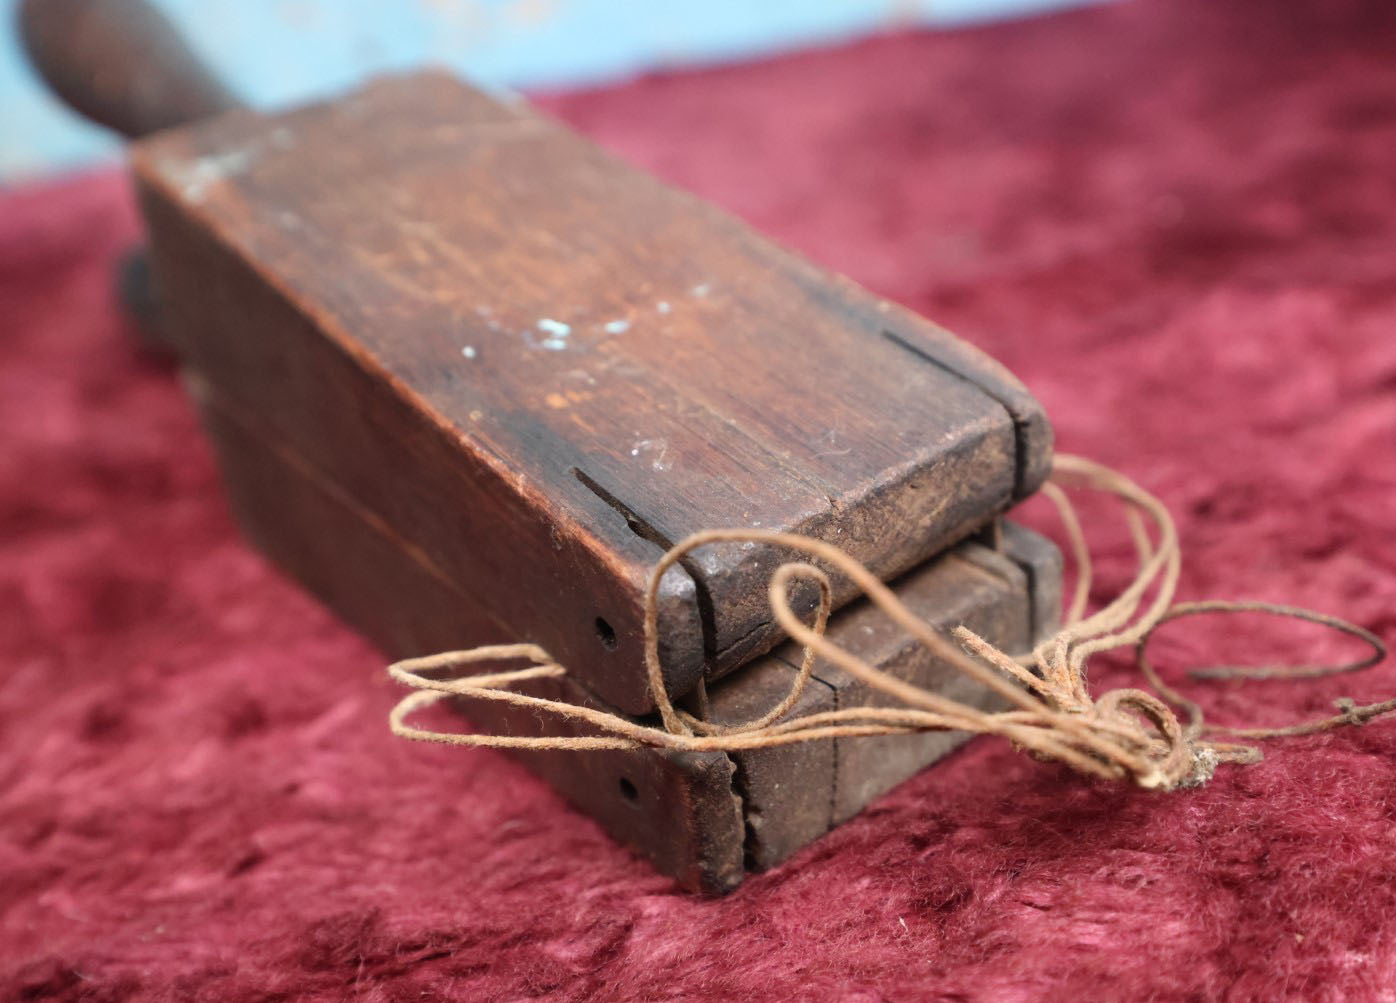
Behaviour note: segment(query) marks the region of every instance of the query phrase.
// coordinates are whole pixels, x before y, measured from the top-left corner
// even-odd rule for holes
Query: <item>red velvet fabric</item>
[[[1387,999],[1396,983],[1396,720],[1271,746],[1260,766],[1224,769],[1204,788],[1166,795],[1094,784],[987,739],[907,783],[851,822],[722,901],[684,896],[502,755],[396,742],[384,724],[396,692],[375,653],[238,540],[200,434],[169,368],[139,353],[111,295],[113,257],[138,231],[124,182],[100,176],[5,195],[0,211],[0,997],[110,1000],[847,998],[852,1000]],[[1061,447],[1118,465],[1162,496],[1177,514],[1186,551],[1184,596],[1264,597],[1338,611],[1396,641],[1396,27],[1389,4],[1177,1],[1125,4],[967,32],[910,34],[764,63],[661,78],[545,102],[577,127],[663,175],[727,205],[772,235],[957,329],[1021,374],[1054,416]],[[1391,664],[1363,676],[1309,683],[1195,684],[1218,720],[1280,722],[1396,690]],[[1159,653],[1171,672],[1202,651],[1315,658],[1351,652],[1341,639],[1254,619],[1171,626]],[[1102,520],[1102,594],[1128,572],[1123,531]],[[1097,670],[1101,686],[1129,678],[1116,661]]]

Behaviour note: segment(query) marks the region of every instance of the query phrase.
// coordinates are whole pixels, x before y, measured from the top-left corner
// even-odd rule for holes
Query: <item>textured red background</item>
[[[394,742],[383,719],[396,693],[376,654],[238,541],[198,430],[169,370],[136,352],[109,293],[113,255],[137,233],[125,185],[106,175],[5,195],[0,224],[0,996],[88,999],[499,999],[814,998],[946,1000],[1388,998],[1396,979],[1396,720],[1274,746],[1261,766],[1226,769],[1205,789],[1168,795],[1094,786],[987,739],[903,786],[861,816],[721,902],[685,897],[502,756]],[[573,124],[639,162],[730,207],[776,237],[955,328],[1019,372],[1054,415],[1061,445],[1119,466],[1159,493],[1178,515],[1186,551],[1185,596],[1270,597],[1344,613],[1396,642],[1396,26],[1388,4],[1179,2],[1124,5],[966,33],[909,35],[771,62],[661,79],[545,102]],[[1217,716],[1278,721],[1396,690],[1391,664],[1357,679],[1201,687]],[[1278,654],[1342,653],[1330,637],[1243,621],[1169,628],[1175,657],[1215,640]],[[1118,531],[1104,531],[1106,587],[1126,573]],[[1118,662],[1096,682],[1123,679]]]

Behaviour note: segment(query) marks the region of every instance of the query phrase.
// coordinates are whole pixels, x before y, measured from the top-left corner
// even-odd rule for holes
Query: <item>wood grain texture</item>
[[[521,752],[516,757],[607,830],[691,890],[720,893],[737,885],[746,870],[773,867],[884,792],[960,744],[966,735],[941,735],[810,743],[734,753],[591,752],[582,754]],[[274,561],[394,657],[515,639],[465,594],[421,551],[331,483],[323,480],[290,447],[268,440],[269,428],[231,403],[197,375],[186,378],[213,441],[236,514],[247,533]],[[1034,598],[1021,590],[1031,578],[1052,597],[1059,558],[1050,542],[1006,524],[1004,555],[969,541],[897,581],[897,592],[912,608],[945,627],[964,619],[996,643],[1012,645],[1024,639]],[[946,669],[921,656],[860,601],[831,620],[830,637],[887,670],[924,682],[947,681]],[[785,646],[711,685],[709,699],[712,718],[729,722],[750,719],[776,702],[796,676],[796,654]],[[865,698],[840,671],[822,665],[795,709],[800,713],[831,710]],[[473,703],[461,708],[480,728],[512,734],[540,734],[546,722],[500,705]],[[582,684],[566,679],[536,683],[539,695],[610,709]],[[552,733],[569,733],[557,722],[546,723]]]
[[[194,374],[185,379],[217,451],[220,468],[240,525],[261,550],[344,619],[397,658],[513,639],[476,603],[456,588],[427,557],[404,542],[393,530],[315,474],[293,451],[269,442],[256,420],[220,399],[215,389]],[[744,829],[741,805],[732,788],[733,763],[722,753],[631,752],[603,750],[580,755],[557,752],[520,752],[516,756],[577,808],[596,819],[614,838],[648,856],[657,868],[693,891],[723,892],[742,880]],[[546,723],[523,709],[466,702],[462,709],[483,727],[506,734],[539,735]],[[603,707],[584,687],[565,679],[534,681],[527,693]],[[563,721],[548,721],[551,734],[583,734]]]
[[[314,467],[432,559],[493,618],[566,659],[604,700],[635,714],[650,710],[640,651],[641,593],[650,565],[669,543],[701,528],[743,526],[792,530],[838,543],[884,577],[893,577],[963,537],[1038,483],[1051,448],[1041,411],[1010,375],[939,328],[779,249],[720,211],[630,168],[520,104],[494,101],[441,74],[382,81],[341,100],[272,117],[239,111],[137,144],[134,157],[172,337],[192,366],[272,427]],[[765,609],[765,580],[782,555],[765,546],[701,550],[664,583],[665,680],[676,695],[747,661],[780,640]]]
[[[1009,557],[969,541],[897,581],[897,594],[911,611],[946,635],[962,624],[1011,653],[1027,652],[1035,639],[1031,631],[1032,599],[1025,570]],[[904,633],[868,602],[861,602],[840,612],[835,639],[884,671],[929,690],[989,711],[1002,708],[1002,698],[966,677]],[[971,736],[961,732],[930,732],[921,734],[836,740],[833,824],[849,819],[875,798],[925,766],[951,752]],[[896,706],[896,701],[864,684],[836,666],[821,662],[815,671],[833,692],[835,707]],[[778,653],[791,660],[793,652],[781,648]]]
[[[732,753],[745,807],[748,865],[758,870],[774,866],[830,828],[850,818],[877,797],[960,746],[971,736],[958,731],[917,735],[839,740]],[[915,613],[946,634],[962,623],[1009,651],[1022,652],[1055,628],[1060,608],[1060,554],[1050,541],[1022,527],[1004,523],[1001,551],[969,540],[896,580],[897,596]],[[1003,704],[991,692],[962,678],[953,668],[919,646],[866,600],[859,600],[840,611],[830,622],[827,637],[883,671],[979,707],[994,710]],[[715,720],[745,720],[772,706],[797,675],[801,652],[788,641],[765,658],[713,686],[710,697]],[[801,698],[799,714],[892,703],[822,658],[814,666],[814,682]]]
[[[742,800],[745,829],[745,858],[748,866],[757,870],[771,868],[833,826],[832,802],[837,767],[834,742],[820,741],[728,753],[734,764],[734,785]],[[717,722],[732,724],[755,719],[779,702],[788,692],[795,679],[796,669],[772,653],[713,684],[709,691],[710,717]],[[809,683],[791,713],[800,715],[836,709],[834,689],[816,678]]]

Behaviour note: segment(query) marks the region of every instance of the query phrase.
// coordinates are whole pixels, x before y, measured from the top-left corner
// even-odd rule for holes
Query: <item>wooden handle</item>
[[[200,119],[239,106],[239,102],[200,62],[170,22],[146,0],[23,0],[19,10],[19,28],[28,57],[53,90],[78,113],[131,139]]]

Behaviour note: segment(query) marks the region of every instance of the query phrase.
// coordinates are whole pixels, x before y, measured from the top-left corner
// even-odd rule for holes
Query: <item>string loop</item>
[[[1385,657],[1386,646],[1375,634],[1338,618],[1295,607],[1256,602],[1172,602],[1180,574],[1179,542],[1171,515],[1158,499],[1116,471],[1080,457],[1058,455],[1043,494],[1056,505],[1077,566],[1077,584],[1061,629],[1025,656],[1006,653],[961,625],[949,639],[908,609],[882,581],[854,558],[829,543],[796,534],[746,529],[709,530],[689,536],[664,554],[650,575],[645,598],[644,653],[648,684],[661,723],[657,726],[595,708],[516,692],[515,684],[567,675],[565,668],[535,644],[493,645],[397,661],[387,669],[392,678],[413,688],[389,713],[390,729],[402,738],[464,746],[575,750],[644,748],[733,751],[836,738],[957,730],[1002,736],[1037,757],[1059,761],[1087,775],[1166,790],[1205,782],[1219,763],[1253,763],[1261,757],[1256,748],[1213,740],[1212,733],[1252,739],[1305,734],[1366,721],[1396,709],[1396,699],[1360,707],[1348,700],[1338,702],[1339,715],[1278,729],[1243,729],[1205,725],[1200,706],[1163,682],[1146,654],[1156,628],[1176,618],[1205,614],[1256,612],[1307,620],[1359,638],[1374,649],[1365,659],[1336,666],[1216,667],[1192,671],[1194,676],[1210,678],[1310,678],[1365,669]],[[767,597],[776,623],[803,648],[799,671],[785,696],[755,718],[735,725],[709,722],[674,705],[663,683],[659,654],[658,593],[663,574],[698,548],[733,543],[762,543],[789,549],[802,557],[779,565],[771,579]],[[824,636],[833,604],[832,573],[851,581],[881,612],[945,664],[1001,697],[1005,710],[985,711],[885,673]],[[1089,488],[1112,496],[1123,505],[1136,551],[1138,571],[1124,591],[1087,616],[1092,566],[1081,525],[1064,487]],[[460,697],[507,703],[560,719],[586,735],[518,736],[425,730],[407,723],[413,714],[443,699]],[[858,707],[790,716],[821,658],[895,701],[891,707]],[[1093,654],[1133,645],[1137,667],[1155,693],[1127,687],[1091,697],[1085,668]],[[820,597],[809,623],[792,607],[792,588],[802,581],[816,584]],[[471,675],[459,671],[476,665],[521,660],[529,667]],[[1170,704],[1187,712],[1184,726]]]

